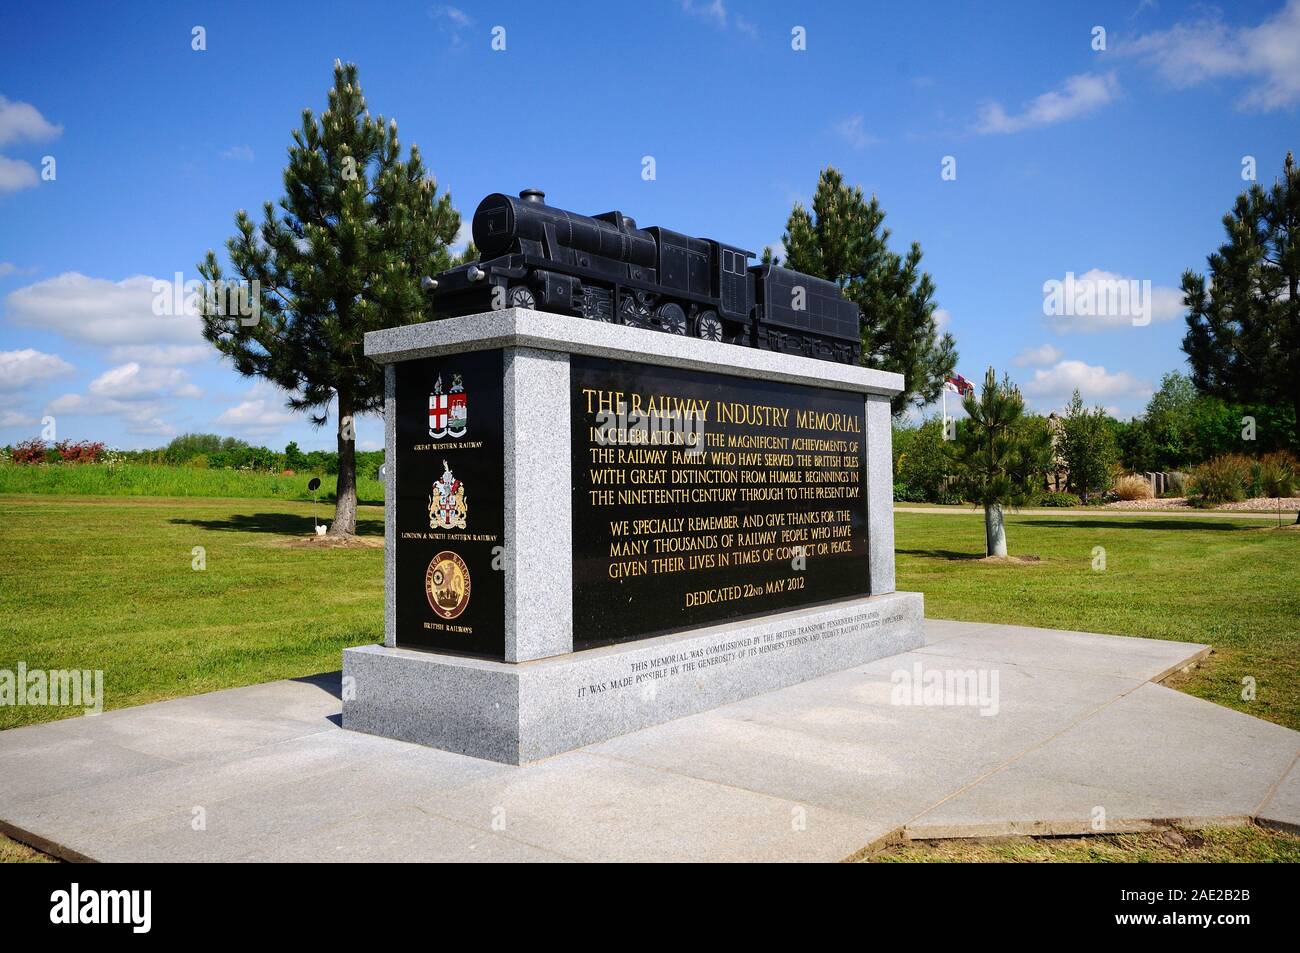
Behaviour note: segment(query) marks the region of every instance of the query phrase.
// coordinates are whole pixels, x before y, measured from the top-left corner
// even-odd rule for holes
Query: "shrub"
[[[941,420],[931,419],[914,430],[907,432],[895,461],[895,480],[906,485],[906,502],[940,502],[951,476],[951,461],[948,455]]]
[[[96,463],[105,454],[105,444],[101,442],[81,441],[75,442],[64,440],[56,444],[53,449],[59,461],[73,464]]]
[[[1251,496],[1263,496],[1272,498],[1287,497],[1294,495],[1297,482],[1297,472],[1300,468],[1295,457],[1283,450],[1265,455],[1253,464],[1251,476]]]
[[[1077,495],[1067,492],[1049,492],[1044,495],[1037,501],[1036,505],[1047,507],[1071,507],[1080,505],[1080,499]]]
[[[1247,458],[1237,454],[1225,454],[1194,468],[1189,475],[1188,484],[1194,505],[1206,507],[1244,500],[1252,474],[1252,462]]]
[[[1067,468],[1070,489],[1086,500],[1105,493],[1111,488],[1112,470],[1120,457],[1114,432],[1103,409],[1088,410],[1084,406],[1077,389],[1061,422],[1059,453]]]
[[[13,462],[19,464],[38,464],[46,462],[47,451],[43,440],[33,438],[19,443],[13,447],[12,458]]]
[[[1119,500],[1129,501],[1153,499],[1154,495],[1150,481],[1144,477],[1134,474],[1120,476],[1115,482],[1114,491]]]

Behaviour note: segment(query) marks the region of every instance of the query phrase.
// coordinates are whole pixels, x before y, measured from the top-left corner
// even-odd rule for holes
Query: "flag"
[[[951,392],[961,394],[974,393],[974,385],[960,374],[954,374],[946,378],[944,385],[945,389]]]

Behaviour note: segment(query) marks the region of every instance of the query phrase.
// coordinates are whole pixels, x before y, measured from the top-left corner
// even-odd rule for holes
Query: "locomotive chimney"
[[[539,189],[526,189],[519,192],[519,197],[526,202],[531,202],[540,204],[544,204],[545,198],[545,192]]]

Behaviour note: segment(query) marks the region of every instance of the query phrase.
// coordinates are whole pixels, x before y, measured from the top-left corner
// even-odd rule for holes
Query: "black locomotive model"
[[[548,206],[543,191],[529,189],[514,198],[497,192],[484,198],[473,215],[472,234],[481,258],[423,281],[440,316],[455,316],[512,307],[531,308],[828,360],[858,364],[860,356],[860,313],[855,304],[844,299],[835,283],[769,264],[747,265],[755,253],[709,239],[690,237],[661,227],[639,228],[633,219],[617,211],[589,217]]]

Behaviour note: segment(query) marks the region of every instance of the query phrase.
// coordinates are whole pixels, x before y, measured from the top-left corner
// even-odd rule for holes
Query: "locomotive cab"
[[[753,302],[749,290],[747,261],[755,253],[736,247],[717,243],[717,296],[720,301],[719,312],[722,317],[732,320],[746,320]]]

